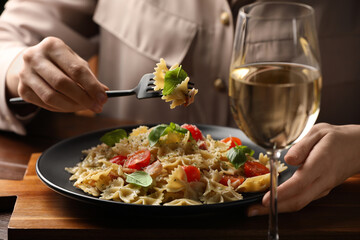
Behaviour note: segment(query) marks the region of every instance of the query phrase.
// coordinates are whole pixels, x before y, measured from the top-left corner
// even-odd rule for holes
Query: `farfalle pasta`
[[[127,136],[122,135],[116,142],[112,142],[114,135],[120,133],[115,131],[102,138],[103,143],[90,149],[83,151],[85,158],[75,166],[66,169],[71,175],[70,180],[74,182],[74,186],[93,196],[103,199],[135,204],[152,205],[186,205],[209,204],[241,200],[243,192],[254,192],[267,190],[269,186],[269,178],[268,169],[269,159],[266,155],[260,154],[259,159],[255,159],[249,149],[244,146],[232,146],[232,142],[214,139],[208,134],[205,138],[199,129],[194,125],[185,124],[181,126],[173,123],[168,125],[163,124],[150,128],[142,126],[135,129]],[[264,170],[263,174],[256,176],[249,176],[252,172],[247,165],[260,164]],[[234,161],[230,153],[239,151],[244,159],[239,163],[239,156]],[[279,173],[287,168],[280,161],[277,165]],[[111,141],[106,140],[107,136]]]
[[[155,70],[154,75],[155,85],[154,90],[157,91],[161,90],[163,94],[162,99],[168,102],[172,102],[170,106],[171,109],[181,105],[187,106],[193,102],[195,96],[198,92],[198,90],[194,88],[189,89],[188,86],[190,78],[187,75],[181,68],[178,63],[174,65],[168,70],[165,60],[161,57],[160,61],[154,69]],[[173,75],[172,79],[170,74],[169,76],[169,81],[167,81],[167,74],[169,71],[173,71],[177,73]]]

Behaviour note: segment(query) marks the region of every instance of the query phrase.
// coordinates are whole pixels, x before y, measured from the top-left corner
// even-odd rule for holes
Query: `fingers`
[[[269,207],[266,207],[260,204],[253,204],[255,205],[251,205],[247,210],[247,215],[250,217],[261,215],[264,215],[269,213]]]
[[[321,139],[325,135],[324,131],[319,131],[321,128],[322,123],[314,126],[306,136],[300,141],[290,148],[286,155],[285,155],[284,159],[288,164],[296,166],[301,164],[304,163],[304,162],[311,150]]]
[[[312,185],[310,185],[303,189],[303,192],[301,192],[287,199],[280,199],[280,196],[279,198],[278,211],[283,213],[286,212],[293,212],[301,210],[311,202],[327,195],[330,191],[330,189],[327,189],[323,190],[323,184],[318,182],[320,182],[320,180],[316,180]]]
[[[85,108],[91,109],[95,112],[101,112],[101,104],[93,101],[86,91],[78,84],[60,70],[51,62],[45,59],[42,63],[37,65],[34,69],[41,78],[46,80],[50,87],[58,92],[62,93],[64,95],[75,103],[77,103]],[[33,90],[35,88],[30,86]]]
[[[22,97],[25,101],[31,103],[47,110],[56,112],[59,110],[56,108],[54,108],[48,105],[44,104],[42,100],[34,93],[32,89],[27,86],[20,83],[19,82],[18,91]]]
[[[64,112],[64,109],[71,109],[75,111],[82,108],[79,105],[78,108],[73,101],[67,97],[55,91],[50,87],[45,83],[47,82],[42,81],[40,77],[35,74],[31,74],[31,79],[28,79],[28,85],[23,84],[19,82],[19,87],[18,91],[21,95],[25,101],[29,102],[48,110],[58,112]]]
[[[101,112],[103,104],[108,100],[105,91],[109,89],[99,82],[90,69],[87,63],[70,49],[66,44],[57,38],[49,37],[37,45],[26,50],[23,55],[24,66],[19,75],[18,94],[26,100],[48,110],[66,112],[89,109],[95,112]]]
[[[321,191],[322,187],[318,184],[314,183],[314,186],[310,186],[301,193],[296,194],[291,197],[287,199],[281,198],[283,197],[278,197],[278,204],[277,208],[279,213],[293,212],[301,210],[303,208],[311,202],[320,198],[324,197],[330,193],[330,189],[323,190],[319,195],[317,191]],[[247,216],[251,217],[259,215],[265,215],[269,213],[269,203],[267,200],[263,200],[263,204],[255,204],[250,206],[247,210]],[[270,193],[269,195],[269,191],[265,196],[269,199]],[[302,194],[307,191],[307,194]],[[268,204],[264,204],[265,201]]]
[[[278,212],[292,212],[297,211],[303,208],[310,203],[310,202],[328,194],[331,188],[331,182],[329,178],[323,170],[323,164],[315,164],[317,163],[316,159],[325,159],[321,151],[316,151],[318,147],[314,147],[315,151],[310,153],[305,165],[301,166],[294,174],[292,177],[282,184],[277,188],[278,202]],[[269,192],[265,194],[262,202],[264,207],[269,207],[270,199],[270,194]]]
[[[107,97],[104,91],[103,85],[98,82],[98,81],[90,69],[87,62],[81,58],[75,53],[67,46],[61,41],[54,41],[56,42],[43,43],[48,45],[44,47],[49,49],[47,52],[51,60],[68,76],[74,81],[80,85],[89,95],[92,99],[96,101],[101,105],[106,101]]]
[[[315,180],[313,177],[309,177],[305,179],[303,179],[304,174],[302,174],[301,170],[297,170],[292,177],[278,187],[277,190],[278,199],[282,201],[286,201],[300,194],[304,194],[304,189],[308,187],[307,186],[312,184]],[[266,193],[263,199],[263,205],[265,206],[269,206],[270,198],[270,194],[268,193],[270,192]]]

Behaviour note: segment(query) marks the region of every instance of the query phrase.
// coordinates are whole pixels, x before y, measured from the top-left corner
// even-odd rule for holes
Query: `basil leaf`
[[[149,142],[151,147],[155,145],[159,141],[160,137],[166,134],[165,131],[168,127],[169,126],[165,124],[161,124],[154,127],[154,128],[150,133],[148,137]]]
[[[227,153],[227,157],[232,164],[237,169],[243,165],[246,162],[247,158],[244,152],[238,148],[234,147],[234,148],[229,149]]]
[[[238,148],[242,149],[242,151],[250,156],[253,156],[254,152],[255,151],[246,146],[242,145],[239,146],[236,147],[240,147]]]
[[[254,151],[246,146],[240,145],[242,146],[237,146],[232,148],[228,150],[227,155],[227,157],[232,164],[237,169],[243,165],[246,161],[247,159],[246,155],[247,153],[250,157],[251,156],[254,154]]]
[[[172,122],[171,122],[169,126],[171,129],[171,130],[182,134],[186,134],[189,130],[186,129],[179,126],[179,125]]]
[[[151,147],[157,144],[157,143],[162,135],[163,136],[167,134],[171,131],[174,131],[182,134],[186,134],[188,131],[189,130],[180,127],[179,125],[172,122],[169,125],[165,124],[161,124],[154,127],[152,131],[150,132],[148,137],[149,141]]]
[[[139,186],[146,187],[150,186],[151,185],[153,180],[151,176],[147,173],[143,171],[137,171],[135,172],[130,174],[126,174],[126,182],[134,184]]]
[[[115,143],[121,141],[119,140],[127,137],[127,132],[123,129],[117,129],[110,132],[105,133],[100,139],[100,141],[111,147],[115,145]]]
[[[171,94],[172,92],[176,87],[179,84],[186,79],[188,75],[187,74],[182,68],[182,66],[180,66],[172,70],[166,72],[164,80],[164,88],[162,92],[163,95],[165,96]]]

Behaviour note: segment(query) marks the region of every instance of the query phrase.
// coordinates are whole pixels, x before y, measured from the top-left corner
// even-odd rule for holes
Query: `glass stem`
[[[268,157],[269,155],[270,161],[270,198],[269,219],[268,240],[277,240],[279,239],[278,228],[278,222],[277,201],[277,184],[278,186],[277,176],[278,174],[276,165],[281,155],[281,151],[280,150],[272,149],[272,150],[267,152]]]

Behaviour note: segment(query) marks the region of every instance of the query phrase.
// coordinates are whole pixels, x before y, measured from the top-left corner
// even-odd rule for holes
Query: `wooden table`
[[[73,114],[58,114],[43,112],[38,117],[29,127],[29,134],[25,137],[6,132],[0,132],[0,197],[0,221],[0,239],[5,239],[9,233],[9,240],[18,239],[166,239],[265,239],[267,230],[267,216],[249,218],[245,216],[244,209],[235,209],[232,214],[225,213],[207,216],[177,217],[157,218],[153,216],[146,217],[130,216],[123,217],[121,213],[102,209],[64,197],[47,188],[38,178],[34,170],[34,165],[39,153],[60,140],[86,132],[104,128],[133,124],[133,121],[120,121],[107,118],[78,116]],[[279,219],[280,239],[360,239],[360,173],[350,178],[344,183],[336,188],[327,196],[312,203],[297,213],[280,214]],[[28,169],[24,178],[24,172]]]

